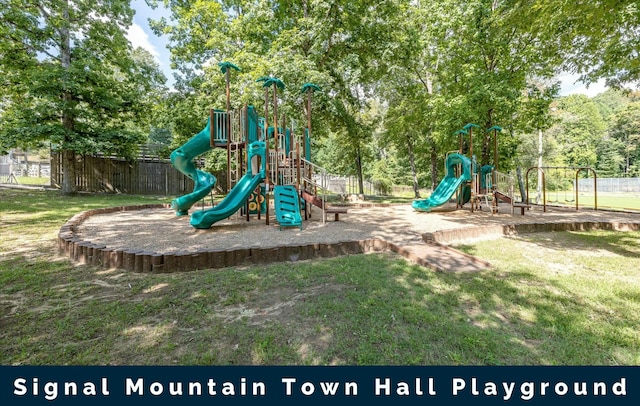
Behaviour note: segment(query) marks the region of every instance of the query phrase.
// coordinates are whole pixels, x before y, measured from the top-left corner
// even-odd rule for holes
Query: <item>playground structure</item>
[[[579,191],[577,187],[580,174],[584,171],[587,175],[593,173],[594,210],[598,210],[597,193],[597,173],[593,168],[587,167],[574,167],[570,166],[558,167],[547,166],[539,167],[535,166],[528,169],[526,173],[526,191],[527,205],[531,200],[529,190],[529,176],[530,172],[535,170],[539,175],[540,183],[538,187],[542,195],[537,197],[542,201],[543,209],[546,213],[548,203],[560,204],[559,192],[562,191],[564,194],[564,203],[575,203],[575,209],[579,211]],[[547,191],[547,180],[546,175],[553,171],[557,173],[563,172],[565,176],[556,176],[555,195],[555,200],[551,200],[546,196],[551,196]],[[568,191],[565,184],[567,181],[571,188],[571,195],[567,194]],[[573,172],[575,176],[570,179],[565,175],[569,172]]]
[[[597,210],[597,174],[595,170],[589,167],[529,167],[526,173],[526,194],[519,197],[515,190],[515,175],[498,172],[497,134],[503,130],[500,126],[493,126],[485,131],[493,133],[493,165],[486,164],[479,166],[473,153],[473,129],[480,127],[470,122],[462,129],[455,132],[459,139],[459,149],[448,153],[445,162],[445,176],[438,186],[427,199],[416,200],[411,204],[415,210],[427,212],[448,202],[456,195],[456,207],[461,208],[467,203],[471,203],[471,212],[482,207],[483,201],[490,209],[492,214],[498,212],[498,206],[500,201],[510,204],[512,215],[518,208],[523,216],[532,206],[529,190],[529,176],[532,171],[536,171],[539,176],[538,186],[539,194],[536,204],[542,203],[543,212],[547,212],[547,187],[545,175],[545,171],[564,172],[564,177],[556,176],[556,200],[549,203],[558,203],[558,191],[563,190],[565,197],[565,202],[575,203],[575,209],[579,210],[578,180],[581,173],[593,173],[594,209]],[[565,182],[571,185],[571,200],[567,194],[567,190]],[[569,172],[574,172],[574,179],[569,180],[565,174]],[[465,147],[468,151],[469,157],[463,154]],[[489,197],[492,197],[492,204],[489,203]],[[468,142],[463,142],[468,135]]]
[[[453,242],[482,237],[536,232],[590,230],[639,230],[640,224],[634,214],[618,213],[605,215],[563,209],[543,214],[539,209],[527,216],[515,217],[497,215],[498,200],[509,201],[513,210],[520,206],[523,214],[529,204],[528,193],[518,200],[515,190],[515,176],[497,171],[496,137],[500,127],[494,127],[494,164],[478,167],[474,156],[463,155],[462,138],[459,150],[449,154],[445,160],[446,175],[433,195],[423,201],[413,201],[413,210],[407,206],[355,208],[349,222],[332,223],[325,233],[278,233],[284,227],[302,227],[301,207],[305,209],[305,220],[312,204],[323,209],[322,223],[309,221],[308,231],[323,225],[329,212],[335,214],[336,220],[344,208],[327,206],[317,192],[325,183],[313,180],[324,177],[323,169],[310,162],[310,128],[302,135],[277,124],[276,118],[272,127],[249,106],[233,111],[212,110],[206,127],[171,155],[174,165],[197,181],[193,192],[175,199],[171,204],[177,215],[186,215],[191,206],[211,192],[216,180],[212,175],[198,171],[192,159],[213,147],[227,148],[229,169],[234,171],[229,194],[217,205],[209,209],[193,212],[189,221],[194,228],[206,228],[244,209],[248,220],[251,214],[267,213],[265,222],[269,222],[267,199],[273,197],[275,214],[280,230],[248,222],[219,224],[221,232],[213,239],[176,239],[177,230],[185,224],[166,210],[169,204],[96,209],[77,214],[61,227],[58,237],[58,249],[73,260],[98,266],[140,272],[161,273],[296,261],[370,252],[390,251],[428,268],[443,271],[481,271],[492,266],[485,261],[447,245]],[[456,193],[459,206],[472,201],[472,210],[492,195],[491,216],[481,214],[470,217],[460,211],[417,217],[413,211],[423,204],[426,212],[449,201]],[[545,169],[534,167],[527,174],[535,170],[541,174],[541,190],[546,196]],[[460,137],[470,135],[469,152],[472,151],[472,125],[459,133]],[[580,173],[593,171],[588,168],[576,168],[576,184]],[[95,219],[100,226],[84,224]],[[146,215],[135,214],[135,210],[146,210]],[[595,191],[596,174],[593,170]]]
[[[219,65],[226,76],[227,98],[226,111],[211,109],[205,128],[171,153],[171,161],[175,168],[195,181],[193,192],[180,196],[170,203],[178,216],[188,214],[193,205],[210,194],[217,180],[212,174],[199,170],[193,162],[196,157],[214,148],[224,148],[227,152],[227,165],[228,193],[222,201],[213,207],[191,213],[190,223],[194,228],[207,229],[217,222],[230,217],[239,212],[244,212],[247,222],[252,214],[260,219],[264,213],[267,226],[270,220],[270,199],[273,199],[276,221],[283,227],[302,227],[302,210],[306,219],[311,216],[312,205],[322,209],[323,223],[329,213],[333,213],[337,222],[339,213],[346,213],[346,208],[330,207],[325,203],[326,196],[318,196],[318,190],[324,193],[325,170],[311,162],[311,94],[320,88],[310,82],[302,86],[302,93],[307,93],[307,127],[303,133],[297,134],[293,125],[288,129],[285,114],[279,121],[277,91],[284,88],[284,83],[279,78],[267,77],[258,78],[265,90],[265,116],[261,118],[251,105],[235,110],[230,110],[229,89],[229,74],[232,69],[239,70],[236,66],[224,61]],[[269,122],[270,88],[272,88],[273,126]]]
[[[426,199],[412,201],[412,207],[417,211],[428,212],[449,202],[453,196],[457,194],[456,203],[457,207],[463,207],[465,203],[470,203],[472,212],[477,209],[481,209],[482,201],[490,208],[488,196],[492,193],[498,160],[497,153],[497,133],[503,130],[500,126],[493,126],[486,131],[493,132],[493,165],[486,164],[482,166],[478,165],[476,158],[473,154],[473,129],[480,126],[469,122],[463,129],[456,131],[459,141],[459,150],[448,152],[445,161],[445,176],[431,195]],[[467,148],[469,156],[464,155],[465,144],[463,139],[468,136]]]
[[[593,174],[593,209],[598,211],[597,190],[597,174],[594,169],[587,167],[570,167],[534,166],[527,169],[525,176],[525,187],[523,195],[519,197],[515,190],[516,179],[514,175],[501,173],[496,171],[494,175],[495,180],[494,187],[494,205],[497,206],[499,200],[511,204],[512,214],[516,209],[520,209],[522,215],[534,205],[541,207],[543,212],[547,212],[547,207],[551,205],[561,207],[575,205],[575,210],[579,210],[580,205],[579,192],[577,185],[581,173]],[[532,200],[530,190],[530,176],[533,172],[538,174],[536,197]],[[552,198],[548,186],[547,177],[551,172],[554,176],[555,201]],[[560,193],[565,194],[562,203],[559,197]],[[573,177],[567,177],[566,173],[572,173]],[[565,176],[559,176],[562,172]]]

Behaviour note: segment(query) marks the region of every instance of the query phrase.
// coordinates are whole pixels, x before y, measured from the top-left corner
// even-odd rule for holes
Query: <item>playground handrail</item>
[[[496,171],[494,171],[495,177],[495,181],[493,185],[494,190],[505,194],[511,198],[514,198],[514,179],[513,175]]]
[[[300,161],[302,164],[302,185],[309,185],[313,186],[315,190],[319,189],[321,190],[323,203],[322,211],[323,224],[326,219],[326,215],[325,211],[326,205],[326,195],[328,183],[328,175],[326,169],[315,164],[301,157]]]

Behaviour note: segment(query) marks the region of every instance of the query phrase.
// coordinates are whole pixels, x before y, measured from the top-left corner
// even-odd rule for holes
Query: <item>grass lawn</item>
[[[631,193],[627,194],[615,193],[598,193],[597,198],[597,205],[599,209],[630,210],[640,210],[640,196]],[[554,192],[548,192],[547,197],[548,204],[557,204],[571,207],[575,207],[575,194],[571,193],[563,194],[564,192],[557,194]],[[594,208],[596,201],[594,194],[584,193],[579,193],[578,198],[579,208]]]
[[[393,365],[640,365],[640,232],[549,233],[485,241],[458,247],[493,262],[495,269],[480,273],[437,273],[408,263],[394,254],[374,254],[264,266],[172,274],[136,274],[73,264],[56,253],[55,240],[59,227],[74,214],[90,208],[151,202],[167,202],[171,199],[115,195],[60,197],[55,191],[0,190],[0,365],[37,365]]]
[[[23,185],[46,186],[50,185],[50,178],[46,177],[33,177],[21,176],[17,176],[16,175],[15,180],[18,184]]]

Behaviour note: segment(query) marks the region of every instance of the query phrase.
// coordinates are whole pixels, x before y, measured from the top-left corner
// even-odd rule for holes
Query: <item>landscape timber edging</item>
[[[60,228],[57,240],[59,251],[73,261],[107,269],[120,269],[135,272],[160,273],[183,272],[204,269],[217,269],[245,265],[256,265],[277,262],[293,262],[301,260],[332,257],[344,255],[387,251],[389,247],[386,241],[379,239],[367,239],[352,241],[340,241],[333,243],[317,243],[268,247],[250,247],[231,250],[210,250],[158,252],[129,249],[115,249],[83,240],[77,236],[76,232],[79,225],[90,216],[125,211],[164,208],[170,208],[170,204],[145,204],[147,205],[121,206],[88,210],[75,215]]]
[[[443,245],[455,242],[480,238],[485,237],[495,237],[544,232],[569,231],[593,231],[597,230],[616,231],[636,231],[640,230],[640,222],[598,221],[584,221],[578,222],[564,221],[554,222],[516,223],[500,225],[486,225],[452,229],[440,230],[422,235],[423,241],[427,243],[435,243]]]
[[[428,265],[426,261],[417,260],[409,251],[393,243],[377,238],[329,243],[316,243],[267,247],[250,247],[231,250],[210,250],[159,252],[130,249],[116,249],[82,240],[76,235],[77,228],[84,220],[93,215],[148,209],[171,208],[170,204],[147,204],[145,205],[121,206],[88,210],[75,215],[60,227],[57,240],[59,251],[75,262],[97,266],[106,269],[120,269],[134,272],[151,273],[163,273],[182,272],[206,269],[218,269],[237,266],[266,264],[278,262],[295,262],[301,260],[315,259],[374,252],[393,252],[421,265],[436,270],[442,269]],[[484,237],[496,237],[539,232],[607,230],[618,231],[640,231],[640,222],[599,221],[570,222],[566,221],[477,226],[443,230],[423,234],[422,238],[425,243],[438,246],[465,257],[472,262],[483,265],[491,265],[481,259],[448,246],[449,243]]]

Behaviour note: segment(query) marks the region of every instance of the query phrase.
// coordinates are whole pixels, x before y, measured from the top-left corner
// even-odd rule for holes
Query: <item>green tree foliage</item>
[[[596,167],[598,160],[596,152],[605,135],[606,125],[595,102],[584,95],[571,95],[558,100],[555,114],[558,121],[547,133],[555,139],[558,145],[557,154],[562,165],[578,167]]]
[[[279,111],[304,124],[304,99],[298,91],[300,85],[311,80],[324,90],[313,97],[314,156],[321,164],[351,174],[412,179],[416,193],[425,172],[430,174],[432,186],[437,181],[445,152],[458,148],[454,132],[469,122],[479,124],[473,148],[481,163],[492,163],[491,134],[483,130],[497,124],[506,130],[499,135],[500,169],[508,170],[523,162],[536,163],[538,131],[544,131],[544,162],[560,165],[596,165],[602,169],[610,162],[621,162],[623,152],[615,146],[610,120],[629,100],[619,94],[604,95],[592,102],[584,98],[562,98],[556,103],[553,115],[549,106],[557,97],[559,86],[552,78],[563,69],[582,73],[588,82],[604,76],[614,83],[637,79],[637,45],[634,34],[638,28],[638,7],[631,1],[598,0],[594,2],[542,0],[402,1],[284,0],[188,1],[164,0],[173,18],[155,22],[155,30],[170,37],[174,65],[182,72],[178,86],[194,110],[183,109],[191,123],[208,108],[224,106],[224,76],[217,70],[217,62],[228,60],[242,67],[242,72],[234,72],[231,97],[236,107],[248,102],[263,110],[263,89],[254,79],[274,74],[288,85],[279,95]],[[394,165],[375,164],[382,159]],[[622,165],[610,165],[612,173]]]
[[[597,105],[604,120],[608,122],[611,121],[612,116],[617,113],[627,105],[633,101],[633,97],[625,92],[614,88],[610,88],[604,92],[597,95],[592,99]]]
[[[130,25],[133,12],[127,0],[37,0],[0,0],[0,70],[3,74],[2,86],[5,96],[0,121],[0,137],[3,149],[17,146],[32,147],[47,141],[63,154],[63,177],[62,193],[69,194],[75,192],[74,166],[76,154],[103,152],[127,156],[133,153],[136,144],[143,140],[145,135],[140,128],[147,107],[154,100],[149,95],[157,90],[164,79],[148,54],[141,50],[132,50],[124,35],[124,30]]]
[[[299,93],[299,88],[303,83],[314,82],[324,90],[314,99],[314,137],[316,142],[330,131],[341,136],[333,137],[341,150],[343,163],[362,179],[371,129],[364,118],[374,91],[374,85],[390,62],[383,57],[393,32],[392,17],[396,10],[396,1],[387,0],[374,2],[337,0],[330,2],[316,0],[250,1],[217,2],[196,0],[190,2],[167,0],[163,4],[171,10],[171,19],[154,21],[155,32],[169,36],[173,64],[181,73],[178,88],[182,91],[191,91],[208,96],[201,99],[212,107],[224,105],[220,99],[223,76],[214,68],[217,62],[228,60],[241,67],[242,71],[235,75],[231,91],[234,108],[246,103],[262,109],[263,91],[255,79],[274,74],[288,86],[279,94],[280,104],[278,111],[304,124],[304,99]]]
[[[593,82],[603,77],[612,85],[617,86],[640,81],[640,61],[638,57],[638,30],[640,26],[640,11],[637,0],[519,0],[514,2],[514,20],[519,19],[526,24],[543,39],[545,43],[556,48],[563,56],[562,68],[568,71],[580,73],[584,81]]]
[[[640,176],[640,102],[634,102],[629,104],[616,114],[612,121],[612,126],[610,132],[610,137],[613,142],[612,148],[615,148],[618,157],[620,157],[618,164],[620,165],[619,170],[625,176]]]
[[[417,168],[431,172],[431,186],[435,187],[446,152],[458,149],[458,138],[454,133],[469,123],[478,123],[481,128],[474,130],[474,152],[482,164],[493,163],[492,132],[484,131],[497,124],[507,130],[498,137],[502,168],[511,170],[516,160],[516,148],[520,141],[512,134],[529,134],[532,127],[538,128],[547,117],[549,104],[557,94],[558,86],[551,81],[558,55],[539,40],[537,34],[519,21],[512,20],[512,2],[477,0],[466,2],[442,1],[425,1],[405,2],[397,23],[399,29],[395,31],[395,45],[390,47],[395,62],[391,71],[393,77],[385,81],[384,94],[389,103],[388,127],[390,139],[396,146],[403,145],[399,150],[417,152],[415,162],[427,156]],[[547,86],[541,90],[536,83],[543,83]]]

